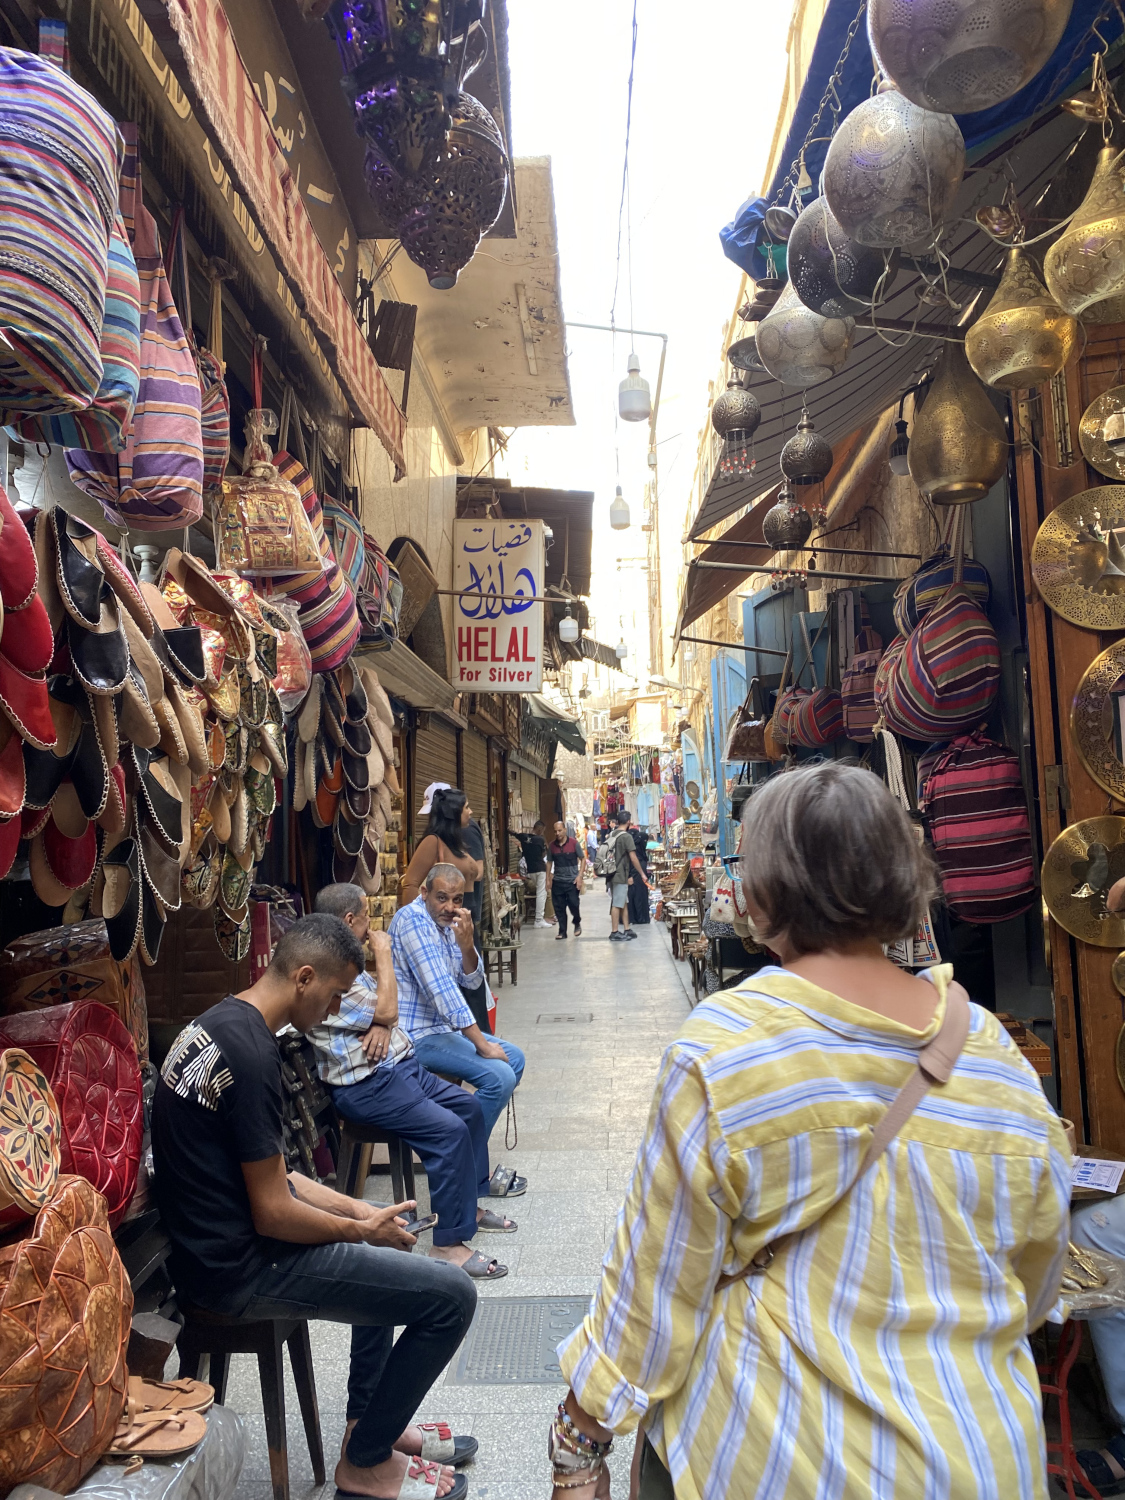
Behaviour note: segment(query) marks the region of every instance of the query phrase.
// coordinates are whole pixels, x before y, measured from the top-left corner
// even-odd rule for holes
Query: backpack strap
[[[881,1157],[915,1111],[932,1086],[945,1084],[951,1076],[968,1035],[971,1019],[969,996],[960,984],[950,981],[946,991],[946,1012],[936,1034],[919,1052],[916,1068],[876,1125],[856,1181]],[[778,1250],[791,1235],[762,1247],[747,1265],[737,1272],[721,1276],[716,1283],[716,1292],[733,1284],[767,1268],[772,1262]]]

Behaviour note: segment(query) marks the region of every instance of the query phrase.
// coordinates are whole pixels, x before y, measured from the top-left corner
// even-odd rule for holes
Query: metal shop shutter
[[[538,819],[540,815],[540,784],[539,777],[521,766],[520,770],[521,784],[521,797],[524,814],[530,814],[532,820]],[[553,837],[553,830],[549,830],[549,836]]]
[[[466,793],[475,818],[485,827],[489,825],[489,790],[487,741],[473,729],[465,729],[461,735],[462,771],[462,788]]]
[[[415,825],[414,830],[416,842],[425,836],[429,815],[423,816],[418,811],[423,804],[425,788],[434,781],[441,781],[453,786],[457,786],[457,734],[455,729],[439,720],[432,718],[426,728],[415,730],[413,758]]]

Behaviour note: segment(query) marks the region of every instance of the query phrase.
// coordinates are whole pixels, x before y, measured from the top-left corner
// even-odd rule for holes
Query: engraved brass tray
[[[1100,631],[1125,630],[1125,486],[1109,485],[1086,490],[1059,504],[1042,523],[1032,548],[1032,575],[1044,599],[1055,612],[1077,626]]]
[[[1125,764],[1115,754],[1113,732],[1113,688],[1125,675],[1125,639],[1111,646],[1094,660],[1086,670],[1076,689],[1070,716],[1071,734],[1084,766],[1092,778],[1118,801],[1125,802]]]
[[[1097,946],[1125,948],[1125,914],[1107,912],[1106,897],[1112,885],[1125,875],[1125,818],[1109,815],[1080,821],[1065,828],[1053,842],[1043,863],[1042,878],[1043,895],[1051,914],[1063,929],[1080,940]]]
[[[1125,480],[1125,451],[1117,455],[1103,437],[1104,426],[1107,418],[1118,413],[1125,413],[1125,386],[1117,386],[1097,397],[1086,409],[1079,424],[1079,440],[1081,451],[1091,466],[1112,479]]]

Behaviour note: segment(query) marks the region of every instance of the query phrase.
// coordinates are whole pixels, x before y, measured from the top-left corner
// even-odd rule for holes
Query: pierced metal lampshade
[[[1116,160],[1119,148],[1107,144],[1099,153],[1093,179],[1085,197],[1069,224],[1044,257],[1044,279],[1053,298],[1068,313],[1079,314],[1092,305],[1125,292],[1125,193],[1121,162]]]
[[[897,250],[891,253],[889,264],[884,251],[858,243],[847,236],[833,215],[824,197],[817,197],[802,211],[790,235],[787,245],[787,262],[791,282],[805,306],[825,317],[855,316],[869,309],[877,291],[883,300],[897,272],[898,259]]]
[[[734,369],[745,372],[764,372],[765,368],[757,352],[756,340],[752,335],[736,341],[727,349],[727,359]]]
[[[828,147],[821,187],[832,212],[846,235],[864,245],[887,248],[930,244],[950,208],[966,167],[963,137],[952,115],[921,109],[896,90],[884,86],[882,91],[857,106],[843,121]]]
[[[716,399],[711,409],[711,420],[714,430],[723,437],[737,430],[750,435],[756,430],[761,420],[761,407],[755,395],[745,388],[739,375],[735,374],[728,380],[725,392]]]
[[[1040,71],[1058,45],[1070,16],[1073,0],[870,0],[867,18],[869,40],[877,65],[907,99],[927,110],[963,114],[988,109],[1012,97]]]
[[[1017,246],[1009,250],[1001,280],[986,310],[966,334],[965,351],[971,368],[988,385],[1002,389],[1029,388],[1048,380],[1064,367],[1076,347],[1078,327],[1076,319],[1058,306],[1044,288],[1027,253]]]
[[[908,453],[909,472],[917,488],[936,504],[968,503],[984,497],[1005,471],[1008,455],[1008,442],[1003,420],[968,364],[963,345],[955,340],[946,343],[924,404],[915,417]]]
[[[767,543],[776,550],[790,550],[803,546],[811,534],[813,522],[810,514],[796,499],[789,487],[783,487],[776,503],[763,518],[763,535]]]
[[[791,282],[773,308],[758,325],[755,336],[758,355],[766,371],[781,383],[805,388],[827,380],[842,368],[850,351],[855,325],[853,318],[825,318],[805,307]]]
[[[780,454],[780,464],[783,475],[792,484],[798,486],[810,485],[822,482],[831,470],[833,455],[831,447],[824,437],[817,433],[806,409],[804,410],[796,432],[784,445]]]

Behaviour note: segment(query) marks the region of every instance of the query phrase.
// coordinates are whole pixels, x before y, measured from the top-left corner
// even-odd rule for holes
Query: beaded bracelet
[[[564,1403],[559,1403],[556,1430],[561,1426],[562,1430],[561,1435],[594,1454],[605,1457],[612,1450],[613,1438],[600,1442],[589,1437],[578,1428],[566,1411]]]

